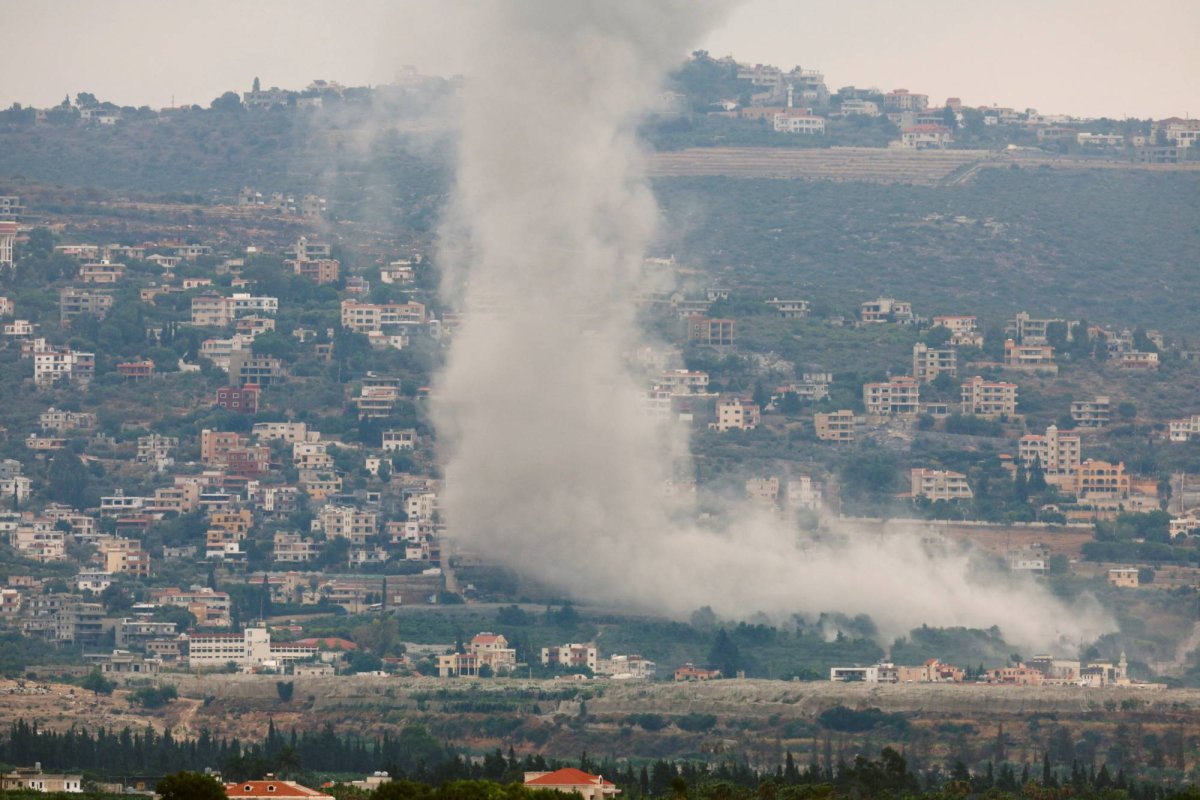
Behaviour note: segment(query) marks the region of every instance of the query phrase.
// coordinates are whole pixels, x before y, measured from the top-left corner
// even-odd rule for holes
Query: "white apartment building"
[[[243,668],[265,667],[277,667],[286,662],[310,659],[317,656],[317,647],[288,644],[272,644],[269,632],[264,628],[247,628],[241,633],[192,634],[188,640],[188,662],[190,670],[220,668],[232,662]]]
[[[668,390],[673,395],[703,394],[707,392],[709,381],[709,376],[707,372],[682,369],[662,370],[657,381],[657,387]]]
[[[383,432],[381,445],[384,452],[391,452],[403,450],[408,451],[414,450],[416,445],[416,433],[414,429],[404,429],[400,430],[387,430]]]
[[[1016,415],[1017,408],[1018,384],[1000,381],[988,381],[977,375],[961,384],[961,413],[991,418],[1012,417]]]
[[[298,442],[306,442],[315,441],[320,433],[314,431],[312,437],[305,422],[260,422],[254,424],[252,428],[252,434],[261,441],[279,440],[292,445]]]
[[[426,320],[426,309],[423,304],[416,302],[401,304],[377,304],[363,303],[353,300],[344,300],[341,304],[341,327],[361,333],[368,333],[382,330],[385,326],[414,325],[424,324]]]
[[[806,135],[823,135],[825,131],[825,119],[819,116],[788,113],[774,114],[773,123],[773,130],[777,132]]]
[[[595,673],[599,665],[598,648],[593,644],[568,643],[560,646],[541,648],[541,662],[543,666],[559,665],[568,668],[586,668]]]
[[[377,516],[374,512],[364,511],[351,507],[345,506],[325,505],[312,522],[312,531],[324,531],[327,539],[340,538],[349,539],[352,544],[358,546],[364,545],[368,537],[375,536],[379,532]]]
[[[896,300],[892,298],[878,298],[878,299],[862,303],[860,307],[860,318],[863,323],[870,323],[877,324],[891,322],[895,322],[904,324],[914,322],[914,317],[911,303]]]

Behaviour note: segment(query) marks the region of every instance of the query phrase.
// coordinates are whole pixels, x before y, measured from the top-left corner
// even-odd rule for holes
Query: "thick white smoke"
[[[646,247],[658,218],[635,133],[639,113],[653,102],[667,73],[719,16],[720,9],[686,0],[512,0],[482,6],[471,36],[455,194],[442,234],[447,293],[466,314],[435,392],[435,414],[447,464],[443,507],[452,535],[481,553],[580,599],[625,604],[681,617],[706,604],[723,616],[815,614],[825,610],[870,615],[886,637],[920,625],[999,626],[1012,643],[1045,647],[1061,638],[1090,640],[1110,627],[1098,610],[1069,609],[1032,583],[1021,587],[972,580],[965,556],[930,556],[914,538],[897,533],[831,545],[805,541],[777,518],[747,509],[734,510],[729,529],[715,531],[680,521],[661,490],[679,464],[671,436],[640,411],[639,388],[625,361],[639,340],[633,296]]]

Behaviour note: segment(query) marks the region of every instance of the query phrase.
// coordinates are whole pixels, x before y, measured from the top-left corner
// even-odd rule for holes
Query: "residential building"
[[[620,790],[615,785],[599,776],[593,775],[574,768],[565,768],[550,772],[524,772],[524,785],[530,789],[579,795],[584,800],[611,800]]]
[[[709,376],[707,372],[683,369],[662,370],[656,382],[658,388],[668,390],[671,395],[681,395],[704,394],[708,392]]]
[[[710,426],[722,433],[731,430],[751,430],[756,429],[760,421],[760,408],[751,401],[738,397],[732,397],[719,400],[716,407],[716,422]]]
[[[838,442],[854,442],[856,420],[853,410],[845,409],[835,412],[814,414],[814,424],[816,435],[820,440]]]
[[[104,284],[116,284],[123,276],[125,264],[102,261],[94,263],[85,263],[79,268],[78,278],[85,283]]]
[[[1200,136],[1200,119],[1183,119],[1176,117],[1166,119],[1154,122],[1151,128],[1151,141],[1165,140],[1181,149],[1186,149],[1195,145]]]
[[[296,275],[313,281],[318,284],[336,283],[340,274],[340,262],[334,259],[319,258],[311,260],[294,259],[284,263],[291,267]]]
[[[249,383],[240,387],[224,387],[217,390],[215,405],[220,408],[237,413],[253,414],[257,412],[261,390],[257,384]]]
[[[224,784],[224,792],[228,800],[264,800],[268,798],[280,798],[284,800],[335,800],[330,794],[306,787],[293,781],[277,779],[269,773],[266,780],[249,780],[242,782]]]
[[[60,310],[60,323],[65,326],[75,319],[82,316],[92,316],[102,320],[111,308],[113,303],[113,296],[105,292],[68,287],[62,289],[59,294]]]
[[[95,374],[95,357],[93,353],[76,351],[65,348],[47,348],[34,352],[34,382],[40,388],[47,388],[62,380],[85,385],[93,379]]]
[[[1107,501],[1115,501],[1129,498],[1131,491],[1131,481],[1122,461],[1115,464],[1100,460],[1089,459],[1076,467],[1074,488],[1077,500],[1084,504]]]
[[[53,637],[57,642],[78,645],[94,645],[99,641],[103,633],[104,605],[74,600],[64,604],[53,616]]]
[[[736,334],[736,321],[731,319],[717,319],[700,316],[689,316],[687,320],[687,339],[702,345],[713,347],[731,347],[735,344]]]
[[[790,108],[773,115],[773,131],[778,132],[807,135],[823,135],[825,131],[825,118],[814,115],[807,109]]]
[[[911,92],[902,88],[886,93],[883,97],[885,111],[903,111],[920,112],[928,108],[928,95]]]
[[[745,482],[746,495],[752,500],[773,505],[778,501],[780,489],[780,483],[777,477],[772,476],[767,478],[758,478],[750,479]]]
[[[1159,354],[1155,352],[1141,352],[1132,350],[1119,353],[1115,360],[1118,367],[1131,370],[1156,370],[1159,365]]]
[[[235,350],[229,356],[229,376],[232,381],[243,388],[248,384],[265,387],[280,383],[287,375],[280,359],[270,356],[256,355],[248,350]]]
[[[212,293],[193,296],[191,303],[191,324],[200,327],[226,327],[241,317],[251,315],[274,315],[278,310],[278,298],[266,296],[255,296],[245,293],[236,293],[228,297]]]
[[[138,438],[136,460],[140,463],[148,463],[155,464],[160,471],[173,462],[171,454],[178,446],[178,439],[174,437],[167,437],[156,433],[152,433]]]
[[[776,297],[771,300],[767,301],[767,305],[771,306],[780,317],[787,319],[802,319],[808,316],[810,304],[808,300],[782,300]]]
[[[336,538],[346,538],[355,546],[363,546],[369,537],[375,536],[379,531],[377,515],[373,512],[360,510],[352,507],[331,505],[326,505],[320,509],[312,524],[313,531],[324,531],[327,541]]]
[[[699,668],[690,663],[677,668],[674,673],[674,680],[677,682],[704,682],[710,680],[718,679],[722,677],[721,670],[715,669]]]
[[[328,443],[321,441],[297,441],[292,444],[293,464],[297,469],[322,469],[331,468],[333,464],[333,458],[328,452]]]
[[[437,665],[439,677],[464,676],[478,676],[481,669],[486,667],[494,674],[505,674],[511,672],[516,666],[516,651],[508,646],[506,638],[502,635],[489,632],[481,632],[472,638],[466,653],[455,653],[438,656]]]
[[[944,149],[954,141],[950,129],[938,124],[915,124],[903,130],[901,136],[901,147],[918,150],[937,149]]]
[[[1022,344],[1046,344],[1048,340],[1048,331],[1050,326],[1054,324],[1066,324],[1065,320],[1056,318],[1050,319],[1036,319],[1026,312],[1018,312],[1013,319],[1008,321],[1005,327],[1005,335]]]
[[[908,376],[896,376],[886,382],[866,383],[863,388],[864,406],[868,414],[880,416],[897,415],[916,415],[919,410],[919,385],[916,379]]]
[[[261,441],[272,441],[277,440],[289,444],[300,442],[316,441],[320,434],[316,431],[309,432],[306,422],[261,422],[253,424],[252,435]]]
[[[0,222],[7,222],[16,223],[20,222],[24,209],[19,196],[0,196]]]
[[[541,651],[541,662],[543,666],[551,666],[555,665],[570,669],[580,669],[585,668],[594,674],[599,666],[598,648],[593,644],[570,643],[555,647],[544,647]]]
[[[153,361],[149,360],[138,360],[140,361],[122,362],[117,364],[117,370],[120,375],[127,380],[134,381],[146,380],[154,376],[155,369],[155,365]]]
[[[208,429],[203,429],[201,433],[201,461],[208,466],[224,466],[227,462],[228,452],[233,449],[246,446],[248,440],[243,434],[232,432],[215,431]]]
[[[88,429],[95,426],[97,418],[95,413],[66,411],[57,409],[52,406],[39,415],[39,423],[42,430],[51,432],[62,433],[69,430]]]
[[[1108,570],[1107,576],[1108,582],[1120,588],[1138,588],[1140,584],[1139,568],[1134,567],[1127,567],[1123,568],[1113,568]]]
[[[1013,418],[1017,412],[1018,384],[1000,381],[987,381],[978,375],[961,384],[961,414],[992,418]]]
[[[1090,400],[1073,401],[1071,405],[1071,417],[1078,428],[1098,428],[1107,425],[1111,420],[1111,405],[1110,398],[1106,396],[1098,396]]]
[[[194,587],[187,590],[176,588],[151,589],[151,600],[160,604],[185,608],[195,616],[199,626],[224,627],[230,624],[232,607],[230,597],[226,592],[219,592],[206,587]]]
[[[1019,458],[1025,469],[1031,469],[1034,463],[1038,462],[1047,478],[1058,476],[1073,476],[1081,461],[1081,440],[1079,434],[1068,432],[1060,432],[1056,426],[1050,425],[1046,430],[1044,435],[1028,434],[1022,436],[1019,442]]]
[[[925,497],[932,501],[953,501],[973,498],[973,493],[964,474],[952,471],[921,468],[912,468],[911,473],[911,493],[913,497]]]
[[[893,298],[879,298],[861,304],[860,311],[861,322],[867,324],[878,324],[892,322],[903,324],[909,324],[915,321],[911,302],[898,301]]]
[[[789,509],[806,509],[816,511],[821,507],[822,499],[821,485],[808,475],[800,475],[796,479],[787,481],[786,486],[786,503]]]
[[[950,344],[957,346],[981,347],[983,343],[983,336],[978,331],[976,316],[958,315],[943,315],[932,317],[932,323],[934,327],[943,327],[951,332]]]
[[[1058,368],[1054,361],[1054,349],[1052,345],[1018,344],[1012,339],[1006,339],[1004,350],[1004,365],[1005,369],[1056,373]]]
[[[305,563],[314,560],[321,550],[321,544],[298,533],[276,532],[274,536],[273,549],[273,560],[282,563]]]
[[[18,227],[16,221],[4,220],[0,220],[0,268],[12,268],[14,265],[14,256],[15,244],[18,231]]]
[[[1172,420],[1168,422],[1168,437],[1171,442],[1187,442],[1200,437],[1200,413],[1187,418]]]
[[[656,663],[637,654],[629,655],[616,655],[598,660],[597,674],[620,680],[627,679],[651,680],[656,675]]]
[[[76,774],[47,773],[42,770],[40,762],[33,767],[18,767],[9,772],[0,774],[0,788],[5,792],[33,792],[53,794],[66,793],[82,793],[82,775]]]
[[[148,578],[151,573],[151,561],[150,554],[143,549],[139,541],[127,539],[112,539],[101,543],[99,548],[105,571],[111,574],[121,574],[141,578]]]
[[[401,430],[385,430],[382,435],[382,441],[381,446],[384,452],[391,452],[403,450],[408,451],[414,450],[416,445],[416,433],[415,429],[403,429]]]
[[[116,649],[110,653],[85,655],[85,659],[99,669],[105,677],[120,680],[135,678],[154,677],[160,673],[162,665],[162,659],[148,657],[125,650]]]
[[[946,374],[952,377],[957,377],[957,357],[955,348],[938,349],[929,347],[922,342],[914,343],[912,356],[913,368],[912,375],[918,382],[925,383],[933,381],[941,374]]]
[[[344,300],[341,304],[341,327],[361,333],[380,331],[385,327],[423,325],[426,321],[426,307],[416,301],[402,304],[379,304],[361,303],[355,300]]]

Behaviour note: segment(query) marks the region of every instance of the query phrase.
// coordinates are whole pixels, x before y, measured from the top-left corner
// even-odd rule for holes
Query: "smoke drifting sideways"
[[[901,635],[917,625],[999,627],[1009,642],[1026,647],[1076,646],[1114,628],[1094,601],[1069,607],[1032,582],[980,577],[962,552],[933,553],[904,531],[811,541],[777,517],[751,508],[729,508],[724,528],[702,527],[661,489],[667,481],[688,472],[686,436],[646,416],[627,357],[641,342],[634,298],[645,251],[655,232],[657,214],[636,132],[639,115],[657,99],[668,71],[723,14],[722,7],[689,1],[510,0],[482,5],[464,33],[471,54],[463,96],[456,183],[440,236],[447,303],[466,312],[434,391],[434,416],[446,466],[442,506],[453,540],[579,600],[613,604],[681,618],[706,604],[724,619],[763,614],[778,620],[827,612],[870,615],[883,638]]]

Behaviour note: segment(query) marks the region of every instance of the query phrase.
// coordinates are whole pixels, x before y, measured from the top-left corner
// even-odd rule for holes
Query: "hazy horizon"
[[[741,61],[821,69],[831,90],[847,85],[904,88],[928,94],[935,105],[954,95],[970,106],[999,105],[1079,116],[1157,118],[1200,114],[1200,51],[1190,39],[1200,27],[1200,4],[1179,0],[1150,0],[1130,15],[1125,4],[1063,0],[1050,6],[1029,0],[975,6],[940,0],[913,8],[875,0],[858,0],[843,4],[799,4],[786,0],[746,0],[701,45],[715,56],[732,55]],[[249,5],[222,0],[196,5],[129,0],[116,5],[67,0],[50,5],[32,0],[0,0],[9,38],[0,63],[8,79],[0,86],[0,108],[13,104],[49,107],[85,91],[120,105],[161,107],[196,104],[206,106],[224,91],[246,91],[256,76],[266,85],[299,90],[318,77],[351,86],[388,83],[401,66],[410,64],[427,74],[452,75],[470,61],[454,34],[470,9],[461,3],[435,7],[419,0],[356,0],[333,7],[308,0],[267,0]]]

